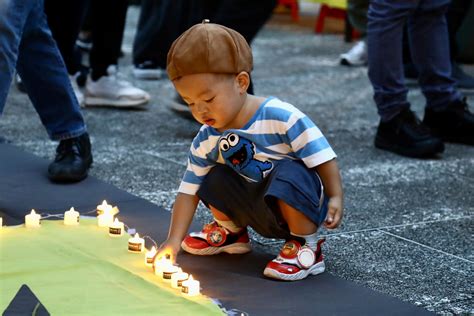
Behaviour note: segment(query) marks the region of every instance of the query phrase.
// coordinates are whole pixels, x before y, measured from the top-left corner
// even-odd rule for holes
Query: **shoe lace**
[[[75,138],[70,138],[72,139],[61,140],[60,143],[57,148],[56,153],[56,161],[60,161],[71,153],[77,156],[79,156],[81,151],[81,146],[79,141]]]

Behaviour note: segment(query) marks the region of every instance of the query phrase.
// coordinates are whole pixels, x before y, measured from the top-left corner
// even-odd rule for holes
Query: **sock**
[[[243,228],[238,226],[234,223],[235,222],[228,220],[230,221],[219,220],[215,218],[214,219],[218,224],[226,229],[232,233],[236,233],[240,231]]]
[[[306,243],[311,249],[316,250],[317,246],[317,243],[319,239],[317,236],[317,232],[314,233],[309,235],[301,235],[290,232],[291,235],[303,238],[305,239]]]

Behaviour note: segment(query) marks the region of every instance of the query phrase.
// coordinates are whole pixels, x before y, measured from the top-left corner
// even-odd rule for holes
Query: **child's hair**
[[[170,80],[174,80],[182,76],[201,73],[231,74],[235,74],[245,71],[250,73],[253,66],[253,59],[251,49],[243,36],[236,31],[218,24],[209,23],[207,19],[201,23],[194,25],[177,38],[173,43],[168,53],[167,60],[167,70]]]

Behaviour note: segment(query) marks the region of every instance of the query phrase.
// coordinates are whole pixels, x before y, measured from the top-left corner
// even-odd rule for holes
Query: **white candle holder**
[[[124,223],[119,221],[116,217],[115,220],[109,227],[109,236],[114,237],[119,237],[123,235],[124,233]]]
[[[171,275],[171,284],[172,288],[178,288],[182,287],[182,282],[187,280],[189,278],[189,274],[185,272],[183,272],[180,268],[179,271]]]
[[[145,256],[145,265],[148,266],[152,267],[154,263],[154,258],[157,252],[157,251],[154,245],[150,251],[146,251]]]
[[[70,210],[65,212],[64,215],[64,224],[68,226],[75,226],[79,225],[79,220],[80,216],[79,212],[75,211],[74,207],[71,207]]]
[[[41,223],[41,215],[36,213],[34,209],[32,209],[30,214],[26,215],[25,218],[25,226],[28,228],[39,228]]]
[[[188,280],[182,282],[182,293],[186,296],[196,296],[200,294],[200,282],[196,280],[193,279],[192,275],[190,275]]]
[[[128,251],[134,253],[139,253],[143,252],[145,248],[144,245],[144,239],[140,237],[138,233],[136,233],[134,237],[131,237],[128,241]]]

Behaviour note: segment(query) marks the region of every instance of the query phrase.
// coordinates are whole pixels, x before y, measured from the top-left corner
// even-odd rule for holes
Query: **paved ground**
[[[257,94],[277,96],[298,106],[313,119],[325,133],[338,154],[345,190],[346,213],[343,225],[335,231],[320,231],[327,239],[325,251],[327,259],[328,272],[410,302],[440,314],[474,314],[473,292],[474,252],[472,247],[474,227],[474,148],[448,144],[441,159],[423,160],[404,158],[377,150],[372,145],[378,118],[372,99],[372,90],[366,75],[366,68],[349,68],[338,65],[338,55],[349,48],[340,35],[316,36],[305,23],[295,24],[285,17],[274,17],[258,36],[253,44],[255,63],[255,90]],[[172,85],[166,80],[135,83],[151,93],[153,100],[146,111],[122,111],[110,109],[86,109],[84,113],[93,142],[95,162],[91,174],[129,192],[149,200],[167,209],[171,208],[181,176],[185,170],[186,152],[198,126],[175,115],[167,109],[168,100],[174,96]],[[12,88],[5,112],[0,124],[0,135],[14,144],[45,158],[52,158],[56,144],[49,141],[27,97]],[[126,53],[121,68],[131,81],[130,49],[139,9],[133,6],[129,11],[129,16],[124,47]],[[424,100],[419,90],[415,88],[408,95],[415,111],[422,115]],[[255,237],[256,245],[268,251],[277,251],[281,242]],[[199,215],[203,221],[208,218],[201,208]],[[465,68],[474,75],[474,67]]]

